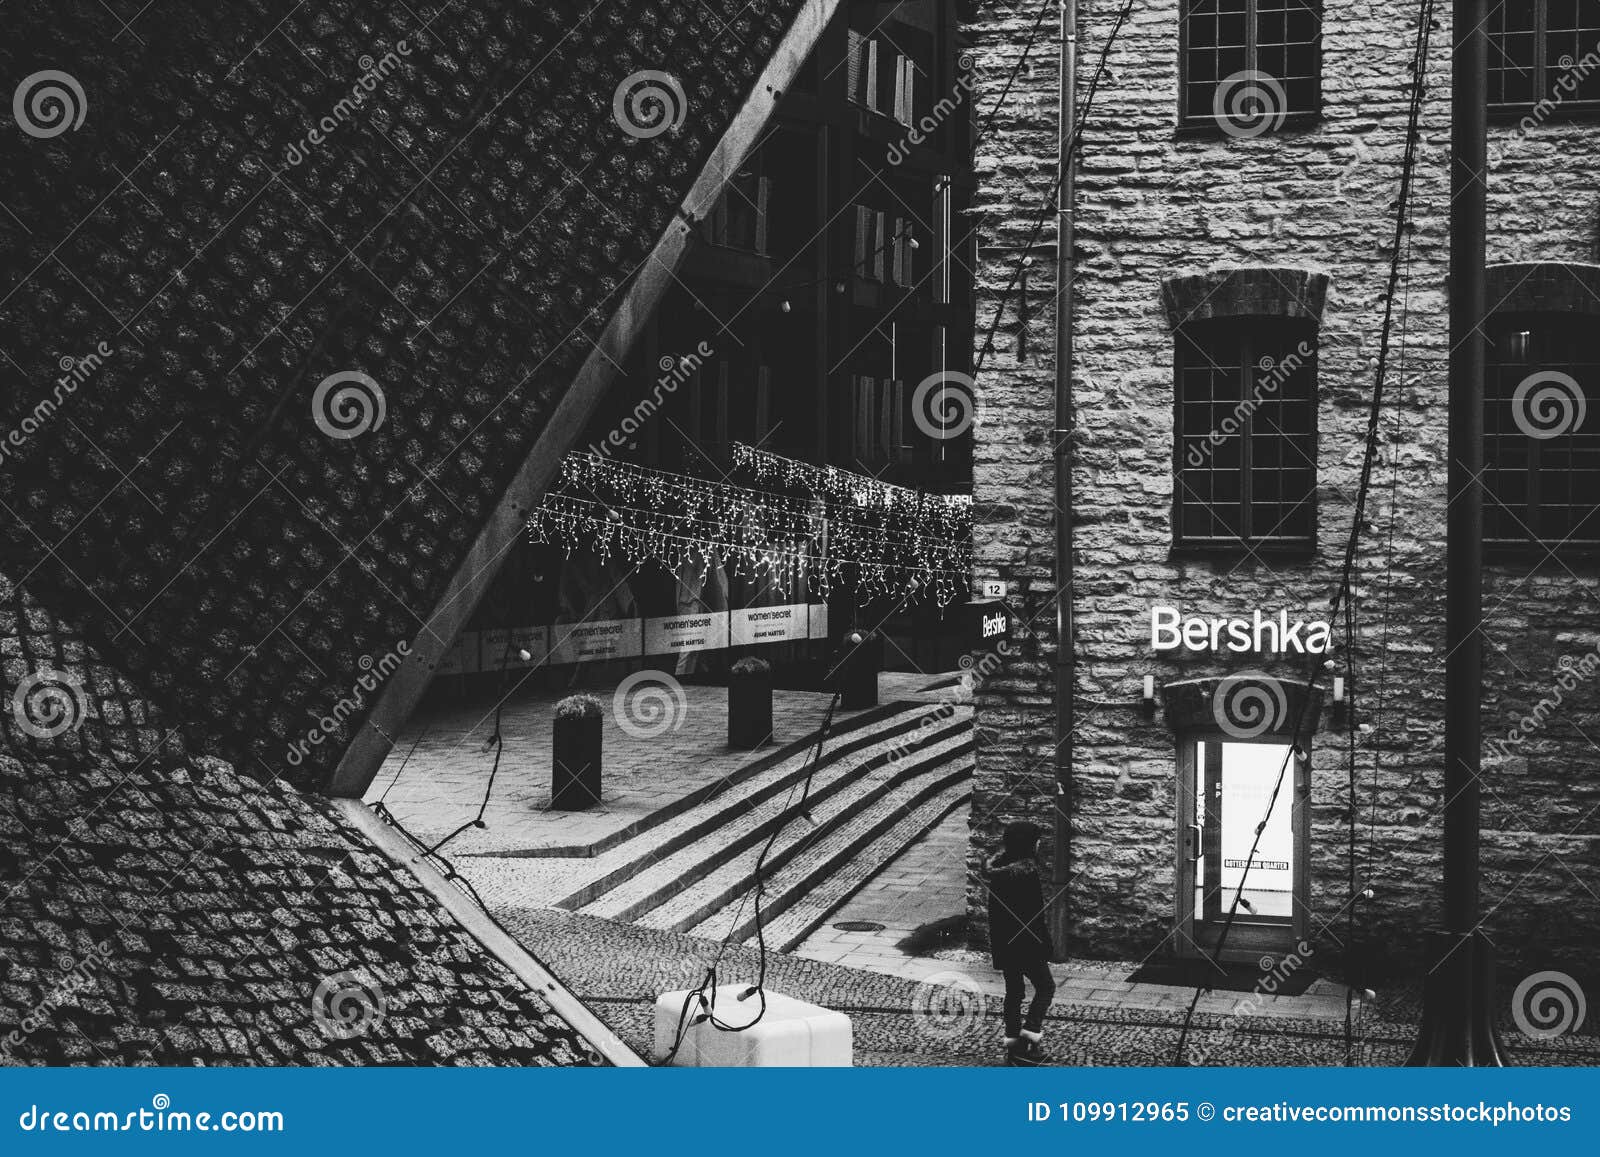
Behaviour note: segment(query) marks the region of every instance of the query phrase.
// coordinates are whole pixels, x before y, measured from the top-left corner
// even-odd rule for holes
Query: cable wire
[[[1434,0],[1421,0],[1415,53],[1412,61],[1413,79],[1391,257],[1373,392],[1370,404],[1359,486],[1338,584],[1330,603],[1330,618],[1337,623],[1343,610],[1348,631],[1354,627],[1350,607],[1353,571],[1377,451],[1388,357],[1411,197],[1433,19]],[[1276,805],[1290,762],[1309,758],[1302,744],[1310,706],[1315,698],[1318,665],[1313,665],[1286,755],[1241,874],[1229,912],[1213,949],[1201,949],[1211,964],[1221,973],[1220,959],[1235,920],[1262,835]],[[1173,1063],[1183,1066],[1185,1048],[1199,999],[1211,986],[1198,984],[1187,1010]]]
[[[1081,146],[1083,131],[1091,114],[1100,83],[1105,74],[1109,55],[1134,7],[1133,0],[1129,0],[1120,12],[1111,31],[1102,47],[1078,120],[1071,130],[1057,174],[1036,218],[1027,242],[1005,289],[1001,294],[974,363],[973,376],[981,371],[987,357],[993,350],[993,344],[1006,304],[1021,278],[1045,224],[1057,202],[1064,178]],[[1067,288],[1058,286],[1057,292],[1064,292]]]

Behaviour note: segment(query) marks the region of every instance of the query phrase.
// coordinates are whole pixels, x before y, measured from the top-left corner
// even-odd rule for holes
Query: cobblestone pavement
[[[907,945],[906,940],[929,925],[962,917],[966,907],[965,881],[968,828],[966,809],[958,809],[884,868],[794,951],[796,955],[919,981],[957,968],[966,971],[984,992],[997,998],[1003,993],[1003,980],[993,972],[986,955],[957,947]],[[1085,963],[1054,968],[1059,1002],[1168,1011],[1187,1009],[1192,989],[1127,981],[1137,963]],[[1262,995],[1256,999],[1256,1016],[1344,1021],[1347,1001],[1344,985],[1318,978],[1302,995]],[[1225,1015],[1233,1010],[1242,994],[1219,992],[1202,996],[1198,1009]],[[881,924],[881,930],[845,930],[838,925],[856,922]]]
[[[613,835],[664,801],[724,776],[756,757],[724,748],[725,690],[691,685],[684,728],[650,740],[636,740],[607,720],[607,806],[592,813],[548,813],[549,727],[555,696],[533,696],[508,704],[505,714],[506,751],[484,832],[468,831],[452,847],[497,918],[643,1056],[651,1049],[653,1003],[660,992],[697,986],[719,949],[713,940],[545,907],[541,894],[493,879],[493,870],[541,861],[497,858],[495,851],[564,847]],[[916,955],[899,945],[910,933],[962,911],[966,812],[963,805],[889,863],[794,953],[768,955],[768,988],[851,1014],[858,1065],[987,1065],[998,1060],[1001,982],[984,956],[956,946]],[[1416,995],[1399,989],[1353,1005],[1348,1043],[1343,990],[1319,980],[1304,997],[1258,997],[1256,1007],[1240,1009],[1244,994],[1209,993],[1200,1000],[1183,1059],[1189,1064],[1286,1065],[1397,1064],[1405,1059],[1415,1035]],[[1047,1024],[1047,1045],[1060,1064],[1161,1065],[1173,1063],[1192,989],[1127,983],[1134,964],[1084,961],[1055,966],[1059,994]],[[479,749],[490,725],[483,706],[442,711],[415,725],[396,747],[395,761],[411,760],[391,787],[398,761],[386,768],[374,787],[412,832],[434,839],[473,817],[486,782],[488,762]],[[1524,1064],[1600,1064],[1600,1039],[1591,1034],[1535,1043],[1522,1037],[1508,1019],[1502,1030],[1516,1060]],[[774,700],[780,738],[801,737],[821,719],[827,696],[780,691]],[[879,688],[883,702],[946,701],[960,695],[931,676],[884,676]],[[736,943],[722,952],[717,979],[724,984],[755,980],[759,950]],[[882,932],[845,933],[831,926],[847,919],[885,924]]]
[[[1001,1032],[999,1001],[950,963],[936,982],[913,980],[790,955],[769,954],[767,988],[848,1013],[852,1018],[857,1065],[989,1065],[997,1062]],[[719,949],[715,942],[556,910],[500,909],[496,918],[644,1057],[652,1047],[654,1000],[658,993],[697,986]],[[1415,1034],[1416,1001],[1408,992],[1382,994],[1358,1013],[1348,1049],[1343,1021],[1198,1012],[1184,1053],[1188,1064],[1253,1065],[1398,1065],[1407,1057]],[[1179,1008],[1149,1009],[1057,1001],[1046,1023],[1046,1045],[1057,1062],[1072,1065],[1172,1065],[1184,1016]],[[1520,1036],[1508,1022],[1502,1031],[1518,1064],[1594,1065],[1600,1062],[1600,1038],[1587,1034],[1537,1044]],[[718,983],[754,981],[758,967],[758,950],[730,945],[719,961]],[[1109,966],[1093,963],[1064,966],[1093,976]]]
[[[581,848],[616,835],[668,802],[723,779],[762,755],[727,747],[727,691],[723,686],[683,685],[683,699],[669,706],[670,721],[660,734],[631,734],[619,725],[609,691],[594,692],[607,706],[603,732],[604,776],[602,804],[582,812],[549,811],[552,720],[561,694],[533,689],[531,684],[509,697],[502,712],[503,753],[482,829],[465,831],[451,845],[452,854],[523,852],[540,849]],[[369,805],[381,801],[418,838],[432,843],[475,817],[487,786],[494,754],[484,750],[495,724],[493,700],[436,707],[412,717],[366,795]],[[775,744],[798,743],[814,733],[828,708],[829,694],[778,689],[774,694]],[[957,689],[926,690],[954,677],[888,672],[880,675],[880,702],[927,701],[951,697]],[[843,721],[859,713],[840,710],[835,716]]]

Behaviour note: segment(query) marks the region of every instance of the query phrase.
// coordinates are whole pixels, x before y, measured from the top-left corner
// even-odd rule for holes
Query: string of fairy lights
[[[527,521],[529,540],[573,550],[590,550],[607,561],[614,555],[636,565],[652,561],[677,574],[698,566],[704,578],[717,565],[742,578],[771,581],[787,589],[801,584],[825,598],[844,587],[863,600],[931,597],[943,606],[966,594],[971,566],[971,500],[965,496],[926,494],[833,467],[820,467],[736,443],[733,447],[733,472],[752,487],[645,466],[582,451],[566,456],[558,479]]]

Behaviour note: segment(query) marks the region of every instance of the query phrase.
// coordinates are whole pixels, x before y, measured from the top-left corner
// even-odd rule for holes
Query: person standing
[[[1046,921],[1037,850],[1041,830],[1031,822],[1013,822],[1004,829],[1001,851],[986,863],[990,948],[993,965],[1005,976],[1004,1029],[1005,1064],[1011,1065],[1039,1065],[1049,1060],[1042,1047],[1042,1026],[1056,989],[1048,962],[1054,950]],[[1026,980],[1035,990],[1025,1020],[1021,1014]]]

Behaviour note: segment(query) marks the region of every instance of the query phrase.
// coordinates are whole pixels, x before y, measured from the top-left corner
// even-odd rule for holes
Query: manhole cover
[[[885,930],[886,926],[880,923],[868,921],[844,921],[833,924],[834,929],[849,932],[879,932]]]

